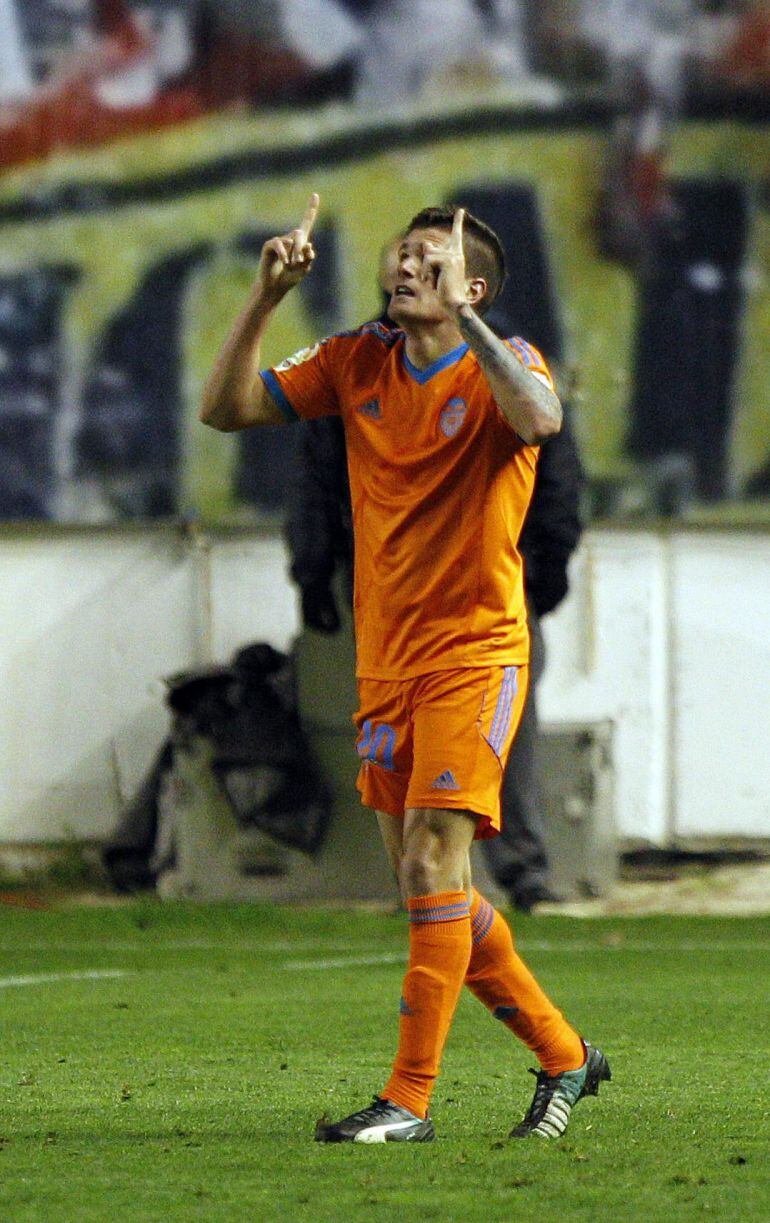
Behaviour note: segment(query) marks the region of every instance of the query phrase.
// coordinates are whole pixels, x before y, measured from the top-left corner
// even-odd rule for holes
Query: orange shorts
[[[463,809],[479,816],[475,836],[482,839],[500,832],[500,790],[504,767],[523,709],[528,680],[527,665],[502,667],[461,669],[438,672],[403,681],[358,679],[360,708],[353,718],[359,732],[356,747],[362,762],[357,782],[363,805],[398,817],[408,808]]]

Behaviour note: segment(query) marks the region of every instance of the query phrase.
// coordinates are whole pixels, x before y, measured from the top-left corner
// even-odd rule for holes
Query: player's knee
[[[401,865],[400,879],[402,890],[407,897],[428,896],[450,891],[464,891],[463,861],[454,861],[454,857],[440,853],[440,846],[418,845],[406,848]]]
[[[415,808],[407,811],[403,831],[403,852],[400,876],[401,891],[407,897],[417,897],[466,890],[469,846],[475,824],[468,820],[465,813],[440,810]]]
[[[401,887],[405,897],[421,896],[434,894],[435,871],[432,865],[424,855],[407,853],[402,860],[400,875]]]

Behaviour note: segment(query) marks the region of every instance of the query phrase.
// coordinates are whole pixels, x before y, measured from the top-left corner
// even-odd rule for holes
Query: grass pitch
[[[432,1107],[438,1141],[420,1146],[325,1146],[312,1142],[314,1120],[324,1111],[336,1118],[364,1104],[381,1085],[393,1055],[406,931],[401,915],[250,907],[197,908],[142,902],[119,908],[34,911],[0,908],[0,1003],[3,1015],[0,1133],[0,1217],[5,1222],[194,1220],[407,1221],[698,1220],[764,1221],[770,1217],[767,1016],[770,923],[760,919],[523,919],[517,922],[520,948],[549,991],[586,1035],[606,1049],[614,1080],[577,1108],[565,1139],[555,1142],[505,1140],[532,1098],[531,1056],[469,996],[461,998]]]

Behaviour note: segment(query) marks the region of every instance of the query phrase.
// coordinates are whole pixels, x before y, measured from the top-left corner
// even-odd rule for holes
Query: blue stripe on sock
[[[472,921],[472,940],[474,944],[480,943],[488,933],[494,920],[494,907],[488,902],[484,901]]]
[[[409,922],[420,923],[438,922],[462,919],[468,917],[470,913],[467,901],[433,908],[422,908],[409,910]]]

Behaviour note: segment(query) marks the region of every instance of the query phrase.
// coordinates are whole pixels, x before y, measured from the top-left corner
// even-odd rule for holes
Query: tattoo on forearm
[[[480,365],[495,391],[503,384],[510,398],[552,418],[560,417],[557,399],[548,387],[528,371],[506,344],[502,341],[473,310],[464,310],[459,314],[458,323],[461,333],[477,357]],[[505,412],[506,404],[501,401],[500,406]]]
[[[490,373],[495,372],[502,376],[509,374],[511,369],[511,357],[514,364],[521,366],[519,362],[500,340],[482,320],[479,316],[472,312],[463,312],[459,318],[460,331],[477,356],[479,360]]]

